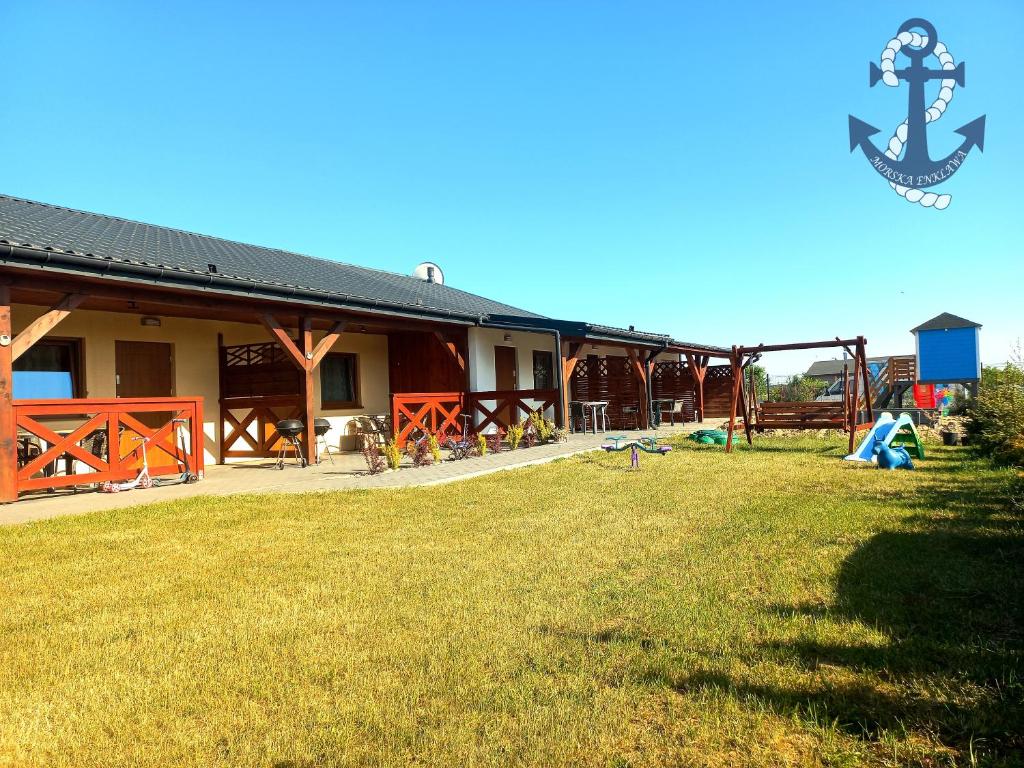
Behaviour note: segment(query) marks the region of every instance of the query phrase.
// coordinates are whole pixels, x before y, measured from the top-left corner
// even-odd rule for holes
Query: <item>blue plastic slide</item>
[[[844,460],[867,462],[875,461],[876,445],[889,446],[893,439],[905,425],[909,425],[914,432],[913,422],[908,414],[902,414],[897,418],[893,418],[890,412],[883,412],[875,422],[853,454],[846,456]]]

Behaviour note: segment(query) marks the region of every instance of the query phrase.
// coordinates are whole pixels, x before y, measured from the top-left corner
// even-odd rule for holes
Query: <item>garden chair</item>
[[[623,428],[625,428],[632,422],[632,429],[636,430],[640,430],[640,422],[639,420],[640,408],[638,404],[622,406],[621,411],[623,422]]]
[[[570,401],[569,406],[569,421],[570,431],[586,433],[588,420],[587,409],[581,401]],[[583,425],[581,429],[576,429],[579,424]]]
[[[681,399],[675,399],[671,401],[661,401],[659,405],[662,422],[667,414],[671,425],[675,425],[677,416],[680,423],[686,423],[686,416],[684,408],[685,402]]]
[[[378,414],[376,415],[367,415],[359,418],[359,426],[356,433],[358,449],[362,450],[369,445],[383,446],[389,443],[393,435],[391,428],[391,414]]]

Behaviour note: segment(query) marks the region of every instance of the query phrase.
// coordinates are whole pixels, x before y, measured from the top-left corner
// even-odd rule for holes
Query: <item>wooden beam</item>
[[[688,365],[695,381],[695,396],[696,401],[695,405],[697,420],[702,422],[704,419],[704,382],[708,365],[710,359],[708,355],[697,355],[689,352],[685,353]]]
[[[13,405],[13,380],[12,329],[9,286],[0,284],[0,503],[14,502],[17,498],[17,431],[16,418]]]
[[[14,338],[11,345],[12,361],[15,361],[64,319],[86,299],[85,294],[73,293],[65,296],[48,311],[34,320]]]
[[[331,327],[313,350],[313,354],[312,359],[308,361],[310,368],[315,370],[323,359],[340,337],[345,325],[343,321],[337,321]]]
[[[114,311],[138,314],[143,311],[164,315],[204,319],[223,319],[238,322],[258,322],[251,319],[267,313],[278,315],[308,310],[315,323],[327,325],[341,319],[350,325],[368,325],[374,333],[383,333],[389,330],[417,330],[432,332],[438,328],[461,329],[473,323],[469,320],[420,318],[387,312],[361,311],[357,308],[333,308],[328,305],[308,306],[283,300],[245,298],[210,290],[190,290],[183,288],[158,288],[150,284],[113,284],[105,278],[75,279],[69,275],[23,270],[0,264],[0,273],[14,291],[49,294],[64,294],[81,293],[86,295],[86,306],[92,307],[93,302],[119,302],[149,305],[149,309],[100,307],[104,311]],[[49,296],[23,302],[39,305],[53,301]]]
[[[739,391],[742,384],[742,369],[740,365],[740,354],[738,346],[733,346],[730,361],[732,376],[732,381],[728,428],[727,432],[726,449],[726,453],[732,453],[732,440],[735,428],[735,416],[739,395]]]
[[[854,374],[850,399],[851,408],[847,424],[849,429],[849,453],[852,454],[855,448],[857,415],[859,408],[859,388],[860,376],[858,376],[859,369],[863,361],[860,354],[861,350],[858,348],[855,355]]]
[[[462,371],[466,371],[466,361],[458,347],[457,343],[449,338],[442,331],[434,331],[433,334],[439,342],[449,353]]]
[[[741,366],[738,379],[739,393],[738,397],[739,401],[743,406],[742,413],[744,430],[748,445],[752,445],[752,432],[750,416],[751,414],[745,391],[743,379],[743,371],[745,367]]]
[[[866,417],[868,422],[874,422],[873,411],[873,406],[871,397],[870,380],[870,373],[868,368],[866,350],[866,340],[862,337],[858,337],[858,342],[857,346],[862,362],[863,379],[865,388],[865,403]],[[856,418],[853,425],[856,426]]]
[[[562,342],[562,348],[559,352],[560,358],[559,364],[562,368],[562,387],[560,408],[562,416],[562,426],[568,429],[570,425],[569,404],[571,393],[571,378],[577,363],[579,353],[583,345],[578,342]]]
[[[643,429],[650,429],[650,410],[647,395],[647,367],[642,358],[642,351],[636,348],[628,347],[626,350],[629,360],[639,384],[639,390],[640,410],[643,415],[641,423]]]
[[[776,351],[782,351],[803,350],[823,348],[851,346],[855,345],[860,337],[853,339],[844,340],[837,338],[831,340],[814,342],[803,342],[786,344],[747,346],[737,347],[738,351],[743,354]]]
[[[299,349],[289,335],[281,326],[273,316],[269,314],[262,314],[259,318],[261,322],[275,340],[280,344],[287,354],[290,361],[301,371],[306,371],[307,362],[307,358],[304,352]]]
[[[572,374],[578,361],[579,352],[582,348],[582,343],[567,343],[563,342],[562,358],[563,368],[563,376],[567,381]]]

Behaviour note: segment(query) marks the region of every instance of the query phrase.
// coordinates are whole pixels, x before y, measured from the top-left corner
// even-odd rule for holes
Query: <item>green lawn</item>
[[[1022,598],[1024,529],[1005,504],[1012,475],[970,458],[964,449],[933,447],[918,471],[889,473],[841,462],[842,441],[774,439],[726,457],[721,449],[683,446],[665,458],[644,455],[640,472],[627,472],[628,454],[595,454],[438,488],[290,496],[206,498],[0,529],[0,764],[89,766],[166,765],[306,766],[367,765],[505,766],[1020,765],[1024,754]]]

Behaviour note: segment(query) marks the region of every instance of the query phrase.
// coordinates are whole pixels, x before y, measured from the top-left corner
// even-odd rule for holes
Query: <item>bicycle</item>
[[[472,418],[469,414],[462,414],[460,418],[463,420],[463,427],[461,435],[457,441],[455,437],[449,437],[446,441],[443,447],[450,452],[448,457],[450,461],[456,461],[470,457],[476,448],[476,442],[471,435],[470,426]]]

